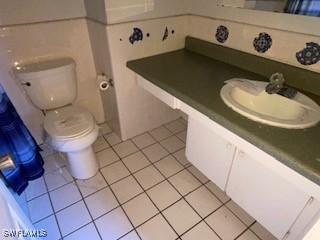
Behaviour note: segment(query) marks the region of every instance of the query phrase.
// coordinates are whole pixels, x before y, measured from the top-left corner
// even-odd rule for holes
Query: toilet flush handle
[[[30,87],[31,85],[31,83],[29,82],[22,82],[21,85],[24,85]]]

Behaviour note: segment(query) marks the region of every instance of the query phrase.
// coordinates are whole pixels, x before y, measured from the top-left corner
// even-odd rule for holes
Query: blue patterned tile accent
[[[260,32],[259,36],[254,39],[253,44],[254,47],[257,52],[262,53],[266,52],[267,51],[271,48],[272,44],[272,40],[271,36],[267,33],[263,33],[265,32],[261,33]]]
[[[135,44],[133,43],[137,41],[142,41],[143,39],[143,34],[142,30],[136,27],[134,29],[133,27],[133,32],[131,36],[129,37],[129,41],[131,44]]]
[[[296,54],[297,61],[303,65],[311,65],[317,63],[319,60],[320,62],[320,45],[316,43],[312,42],[308,42],[310,43],[306,43],[306,48],[305,48],[298,52]]]
[[[163,41],[165,41],[168,37],[169,34],[168,27],[166,27],[164,33],[162,40]]]
[[[221,43],[222,43],[226,42],[229,36],[229,31],[227,27],[222,25],[221,25],[217,28],[216,33],[216,35],[215,36],[217,41]]]

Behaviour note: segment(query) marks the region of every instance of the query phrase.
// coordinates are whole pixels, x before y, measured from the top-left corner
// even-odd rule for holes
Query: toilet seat
[[[69,106],[61,108],[48,112],[44,119],[44,128],[49,135],[53,138],[57,139],[62,140],[72,139],[73,140],[80,137],[85,135],[94,129],[95,125],[96,125],[93,117],[91,113],[87,110],[83,108],[79,107],[72,106]]]

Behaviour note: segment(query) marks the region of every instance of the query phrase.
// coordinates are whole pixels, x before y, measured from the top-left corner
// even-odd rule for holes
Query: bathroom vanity
[[[217,45],[193,38],[187,36],[185,49],[128,62],[126,66],[135,72],[138,85],[174,109],[179,109],[188,115],[188,123],[186,155],[188,160],[261,224],[279,239],[302,239],[305,234],[320,216],[320,125],[304,129],[286,129],[269,126],[250,120],[235,112],[224,104],[220,96],[220,91],[226,80],[237,77],[257,80],[268,81],[268,76],[275,72],[281,72],[289,79],[288,84],[294,87],[305,90],[312,99],[319,103],[320,89],[320,78],[319,74]],[[298,81],[301,76],[305,77],[306,81]]]

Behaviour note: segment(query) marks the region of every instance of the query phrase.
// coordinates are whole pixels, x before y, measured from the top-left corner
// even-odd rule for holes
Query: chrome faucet
[[[290,87],[288,87],[284,85],[285,81],[283,74],[279,73],[275,73],[271,75],[270,79],[270,83],[266,86],[265,91],[269,94],[278,94],[291,99],[295,97],[298,91],[297,90]]]
[[[266,87],[266,89],[265,89],[268,94],[273,94],[277,93],[282,89],[283,89],[285,81],[283,74],[279,73],[273,73],[270,78],[270,82]]]

